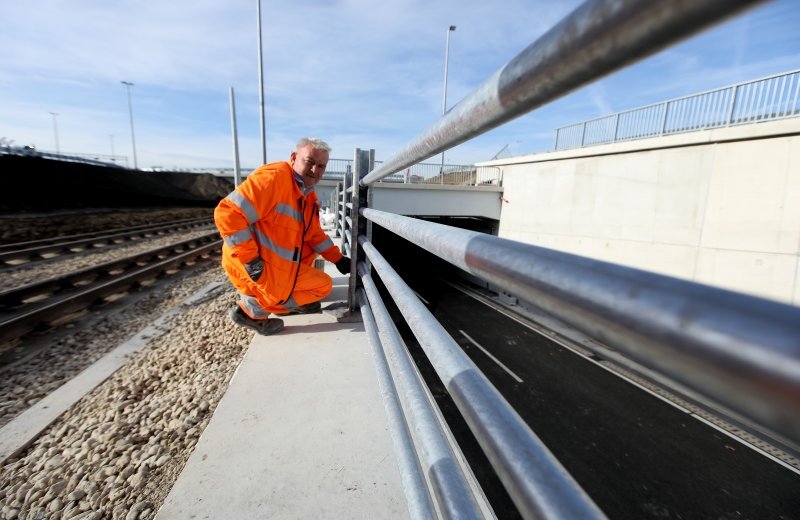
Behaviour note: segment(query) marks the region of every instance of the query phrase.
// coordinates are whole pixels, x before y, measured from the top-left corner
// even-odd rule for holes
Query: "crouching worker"
[[[320,228],[318,203],[314,187],[322,177],[329,159],[330,147],[320,139],[304,138],[299,141],[288,162],[277,162],[264,165],[256,170],[217,206],[214,213],[216,225],[223,239],[222,265],[231,282],[239,292],[240,300],[231,313],[232,320],[239,325],[250,328],[263,335],[275,334],[283,329],[283,319],[269,317],[270,313],[278,316],[321,312],[320,301],[332,291],[331,277],[312,266],[317,253],[334,264],[342,274],[350,273],[350,261]]]

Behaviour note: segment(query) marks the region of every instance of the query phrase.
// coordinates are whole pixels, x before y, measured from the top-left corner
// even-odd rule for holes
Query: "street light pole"
[[[238,141],[238,134],[236,118],[235,102],[234,89],[232,85],[229,88],[231,121],[233,145],[234,165],[234,186],[238,186],[241,182],[240,163]]]
[[[456,26],[451,25],[446,32],[445,66],[444,73],[443,103],[442,111],[442,115],[446,114],[447,106],[447,91],[448,71],[449,55],[450,33],[456,30]],[[442,150],[441,159],[441,168],[440,172],[441,176],[441,181],[443,184],[444,152]]]
[[[48,112],[52,115],[54,131],[55,141],[56,153],[60,155],[60,150],[58,134],[57,119],[58,113],[52,112]]]
[[[130,82],[125,81],[121,81],[122,84],[126,86],[127,90],[129,110],[132,143],[134,163],[134,169],[138,169],[137,155],[136,150],[135,137],[133,115],[132,109],[131,92],[131,88],[134,84]]]
[[[262,160],[262,164],[266,164],[267,160],[267,153],[266,142],[264,90],[263,81],[263,69],[261,19],[261,0],[257,0],[257,21],[258,43],[258,60],[259,82],[260,123],[261,146]]]

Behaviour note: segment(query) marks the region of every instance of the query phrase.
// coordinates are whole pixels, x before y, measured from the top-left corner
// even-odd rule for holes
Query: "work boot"
[[[298,314],[310,314],[317,313],[321,312],[321,303],[318,301],[299,306],[297,309],[291,310],[284,314],[280,314],[280,316],[286,316]]]
[[[284,325],[283,320],[276,318],[272,318],[257,320],[250,318],[238,305],[230,311],[230,317],[232,321],[238,325],[254,330],[259,334],[267,336],[277,333],[283,329]]]

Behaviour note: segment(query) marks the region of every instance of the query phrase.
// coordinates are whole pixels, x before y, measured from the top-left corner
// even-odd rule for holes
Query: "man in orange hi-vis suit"
[[[275,334],[283,328],[283,319],[269,317],[270,312],[277,315],[321,312],[320,301],[332,291],[332,281],[329,275],[311,266],[317,254],[334,263],[342,274],[350,273],[350,261],[322,230],[319,221],[317,197],[313,188],[322,177],[329,159],[330,147],[320,139],[302,138],[287,161],[266,164],[256,170],[217,206],[214,213],[216,225],[223,239],[222,264],[231,282],[240,294],[240,302],[231,312],[231,319],[239,325],[250,328],[263,335]]]

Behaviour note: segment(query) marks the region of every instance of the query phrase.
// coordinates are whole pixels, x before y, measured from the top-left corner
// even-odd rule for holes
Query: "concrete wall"
[[[332,203],[332,197],[335,191],[335,187],[340,182],[329,180],[322,180],[316,185],[315,189],[321,209],[322,208],[330,207]]]
[[[573,150],[540,154],[482,163],[502,167],[505,189],[499,235],[511,239],[635,267],[800,305],[800,118]]]
[[[373,198],[372,207],[384,211],[410,216],[470,216],[499,220],[501,215],[501,198],[503,189],[496,186],[469,186],[424,184],[374,183],[372,192]]]

